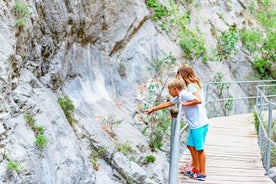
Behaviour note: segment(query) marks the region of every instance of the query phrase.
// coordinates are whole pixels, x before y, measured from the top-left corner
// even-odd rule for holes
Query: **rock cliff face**
[[[153,65],[154,60],[163,57],[165,53],[172,53],[176,59],[176,64],[171,71],[170,76],[174,76],[177,65],[185,61],[191,63],[203,82],[212,81],[216,73],[220,71],[224,74],[225,80],[245,79],[252,70],[246,54],[241,49],[230,62],[221,62],[209,61],[204,63],[199,59],[188,60],[183,57],[183,52],[176,40],[176,34],[161,29],[157,22],[151,19],[152,11],[147,6],[146,2],[139,0],[66,0],[57,1],[43,0],[0,0],[0,7],[0,111],[0,153],[0,173],[1,183],[45,183],[49,184],[102,183],[167,183],[168,164],[166,154],[161,151],[152,153],[148,147],[148,140],[135,125],[139,121],[137,115],[142,98],[141,86],[146,85],[151,77],[148,67]],[[239,30],[247,24],[243,14],[247,1],[209,1],[197,1],[195,6],[183,3],[176,2],[182,11],[190,11],[192,19],[189,27],[199,29],[206,36],[206,46],[209,51],[216,47],[217,40],[212,34],[210,30],[214,30],[218,33],[228,30],[230,25],[236,24]],[[63,95],[67,95],[75,107],[74,116],[77,122],[70,124],[58,102],[58,98]],[[119,126],[114,129],[115,135],[111,136],[101,123],[105,117],[113,117],[117,120],[122,120]],[[130,160],[128,156],[118,151],[118,144],[130,141],[132,148],[136,153],[136,162]],[[38,149],[35,143],[39,134],[35,126],[42,126],[45,131],[43,135],[47,141],[47,145],[42,149]],[[143,165],[139,160],[150,154],[155,154],[158,161],[154,164]],[[248,109],[247,102],[242,102],[233,113]],[[238,85],[233,88],[237,94],[243,94],[243,90]],[[221,20],[216,12],[225,13],[225,19]],[[36,122],[31,124],[26,120],[27,115]],[[100,165],[98,170],[91,165],[96,161]],[[96,157],[102,148],[105,148],[100,157]],[[12,162],[18,163],[20,167],[12,166]],[[232,7],[231,11],[226,7]]]

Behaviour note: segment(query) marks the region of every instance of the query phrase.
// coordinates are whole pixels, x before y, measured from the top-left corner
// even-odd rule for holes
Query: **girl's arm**
[[[193,94],[196,98],[194,100],[186,102],[180,101],[180,103],[184,106],[190,106],[197,105],[202,103],[201,97],[199,92],[194,92]]]
[[[197,105],[202,103],[201,99],[196,98],[192,101],[185,102],[181,101],[179,102],[184,106],[190,106]]]

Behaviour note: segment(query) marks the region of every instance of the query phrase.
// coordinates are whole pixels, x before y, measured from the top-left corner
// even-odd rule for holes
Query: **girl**
[[[204,151],[204,147],[206,134],[208,130],[208,119],[206,115],[205,108],[203,107],[204,103],[203,103],[199,105],[202,106],[199,110],[202,117],[199,117],[200,122],[201,126],[199,128],[190,130],[187,145],[192,157],[192,162],[190,166],[188,165],[185,169],[180,171],[185,175],[187,175],[193,178],[197,178],[197,179],[206,177],[205,171],[206,161],[206,156]],[[197,76],[196,76],[194,71],[191,66],[187,65],[188,64],[184,64],[179,67],[177,72],[176,77],[180,79],[184,82],[184,88],[190,92],[203,102],[203,87],[201,82]],[[200,146],[197,145],[199,144]]]

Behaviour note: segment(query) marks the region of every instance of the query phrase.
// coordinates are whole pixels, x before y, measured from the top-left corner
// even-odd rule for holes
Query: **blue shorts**
[[[204,150],[205,141],[207,132],[208,132],[208,124],[204,126],[196,129],[191,129],[189,133],[187,145],[189,146],[196,147],[194,148],[198,151],[199,150]]]

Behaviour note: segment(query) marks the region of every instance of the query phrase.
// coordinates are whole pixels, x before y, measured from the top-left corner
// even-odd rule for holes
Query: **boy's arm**
[[[158,105],[150,109],[145,110],[145,111],[147,114],[151,114],[152,112],[166,108],[175,105],[170,101],[166,102],[165,102]]]

